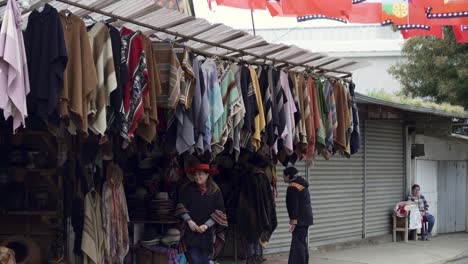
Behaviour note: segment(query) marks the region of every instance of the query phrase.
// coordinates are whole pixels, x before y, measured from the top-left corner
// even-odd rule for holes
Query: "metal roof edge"
[[[449,137],[458,139],[466,141],[468,144],[468,136],[463,135],[459,134],[458,134],[453,133],[449,135]]]
[[[393,102],[364,95],[356,92],[356,98],[358,103],[376,104],[395,108],[411,112],[422,113],[427,113],[435,115],[453,118],[457,118],[468,119],[468,114],[454,113],[436,109],[426,107],[416,106]]]

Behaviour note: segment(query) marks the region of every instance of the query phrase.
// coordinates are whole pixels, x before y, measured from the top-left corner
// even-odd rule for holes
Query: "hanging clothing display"
[[[263,135],[263,140],[267,146],[272,147],[276,140],[274,133],[275,133],[273,122],[273,111],[272,90],[269,78],[269,72],[268,68],[260,67],[258,75],[264,109],[265,119],[265,132]]]
[[[313,120],[313,109],[312,111],[313,103],[311,97],[312,90],[316,88],[314,87],[310,77],[305,77],[301,87],[304,91],[303,92],[303,99],[304,111],[303,115],[305,132],[305,142],[303,151],[303,155],[307,153],[307,148],[312,146],[310,145],[315,145],[315,128]]]
[[[157,106],[157,93],[161,90],[160,83],[161,83],[160,78],[159,71],[157,67],[157,62],[152,48],[151,41],[148,37],[142,35],[147,64],[148,70],[148,94],[144,100],[144,110],[140,119],[138,126],[137,132],[146,142],[151,143],[155,137],[157,133],[158,115]]]
[[[25,127],[25,120],[28,115],[26,97],[30,91],[29,77],[26,54],[23,37],[23,33],[21,29],[22,22],[21,17],[21,13],[17,5],[16,1],[8,0],[0,30],[0,92],[2,95],[0,101],[0,107],[3,111],[5,121],[11,116],[13,120],[13,134],[21,126]]]
[[[352,81],[349,86],[349,90],[351,98],[352,112],[353,120],[351,136],[350,141],[350,146],[351,154],[353,154],[357,153],[360,147],[360,137],[359,118],[358,111],[357,102],[355,94],[355,85]]]
[[[237,59],[223,53],[210,57],[210,49],[196,49],[185,38],[155,42],[156,35],[146,36],[109,20],[98,22],[88,17],[81,18],[67,9],[59,12],[48,3],[31,12],[23,39],[21,28],[21,13],[14,0],[8,0],[0,31],[0,105],[5,120],[12,119],[14,132],[28,121],[28,114],[47,124],[47,128],[59,139],[58,163],[73,172],[65,187],[69,192],[67,230],[71,231],[69,251],[73,250],[77,258],[74,262],[87,264],[124,263],[133,243],[155,242],[157,236],[143,242],[129,236],[129,224],[138,223],[175,224],[188,213],[197,224],[206,222],[207,232],[196,232],[187,228],[169,234],[160,242],[170,247],[181,238],[180,245],[200,249],[206,257],[210,253],[214,262],[225,241],[224,233],[230,216],[256,257],[262,254],[260,247],[267,244],[278,224],[275,203],[278,193],[276,163],[280,162],[285,166],[300,160],[311,160],[318,154],[328,159],[336,153],[349,157],[358,151],[360,142],[359,119],[354,84],[331,77],[318,77],[315,69],[306,68],[302,73],[286,69],[296,64],[283,61],[279,64],[269,58],[261,65]],[[192,162],[210,163],[223,168],[225,175],[213,175],[223,179],[226,193],[207,191],[212,187],[183,182],[192,179],[187,166]],[[223,198],[232,206],[225,211]],[[125,176],[117,161],[127,170]],[[226,188],[227,183],[235,185],[233,189]],[[82,20],[95,21],[91,26]],[[180,201],[175,209],[177,195]],[[83,155],[73,156],[74,151]]]
[[[58,116],[60,105],[60,98],[62,94],[64,85],[64,72],[67,64],[68,58],[63,31],[57,10],[47,3],[39,10],[35,10],[29,15],[27,28],[24,35],[28,65],[30,85],[30,92],[27,97],[28,112],[47,120],[54,116]]]
[[[281,84],[285,97],[284,104],[282,108],[284,109],[280,114],[284,115],[286,125],[284,130],[282,134],[280,135],[283,140],[283,144],[287,155],[291,155],[294,152],[293,143],[295,132],[294,116],[297,111],[291,91],[289,84],[289,77],[286,72],[282,71],[280,74],[280,78]]]
[[[219,119],[214,125],[214,137],[219,138],[219,142],[213,142],[213,151],[215,155],[221,153],[228,138],[231,132],[237,124],[234,123],[235,116],[239,113],[242,108],[240,96],[235,79],[235,74],[232,72],[229,64],[225,65],[219,65],[218,74],[219,72],[220,91],[221,99],[222,97],[223,109],[222,114]]]
[[[105,253],[106,263],[119,263],[123,264],[126,256],[129,250],[129,242],[128,225],[129,219],[126,199],[122,183],[123,177],[123,173],[119,166],[113,163],[110,163],[107,169],[107,179],[103,186],[102,209],[103,223],[105,238]]]
[[[301,115],[301,120],[297,123],[296,128],[296,153],[298,157],[302,157],[306,150],[307,144],[306,122],[307,118],[306,110],[307,104],[306,98],[304,94],[306,88],[305,79],[304,75],[300,75],[295,78],[296,97],[297,97],[299,108]]]
[[[94,24],[88,33],[93,53],[94,62],[96,70],[96,74],[98,82],[93,94],[91,92],[90,107],[89,112],[92,117],[91,118],[89,126],[91,131],[98,135],[103,136],[107,129],[107,107],[110,106],[110,95],[117,87],[117,82],[114,65],[111,40],[107,26],[99,22]]]
[[[234,153],[235,160],[237,161],[240,154],[241,148],[241,135],[244,124],[246,111],[243,97],[241,88],[241,75],[240,68],[235,64],[230,64],[230,71],[234,74],[235,78],[236,86],[237,92],[239,96],[239,103],[240,107],[238,112],[234,115],[233,120],[233,128],[230,132],[228,136],[232,143],[230,147],[229,153]],[[243,141],[245,142],[248,141],[249,137]]]
[[[119,30],[111,25],[107,24],[110,36],[112,47],[112,54],[114,61],[114,68],[117,81],[117,86],[115,90],[111,93],[110,100],[110,106],[107,112],[107,129],[113,133],[118,134],[120,128],[123,122],[124,115],[123,100],[123,90],[127,81],[128,77],[128,70],[125,64],[121,64],[122,49],[122,45],[121,36]]]
[[[349,111],[349,103],[348,105],[349,99],[348,94],[343,86],[340,82],[336,81],[334,84],[334,95],[336,104],[337,124],[333,139],[336,150],[343,152],[347,149],[347,135],[348,131],[351,126],[351,115]]]
[[[261,135],[265,129],[266,123],[265,119],[264,108],[262,100],[262,96],[260,88],[259,80],[257,74],[255,70],[252,66],[249,66],[250,75],[252,80],[252,82],[254,89],[254,93],[256,101],[256,107],[258,111],[255,117],[254,126],[254,132],[252,136],[252,142],[253,148],[256,152],[260,148],[261,140]]]
[[[129,77],[124,89],[124,109],[125,113],[124,122],[122,127],[121,134],[125,141],[124,145],[128,144],[134,136],[137,125],[144,109],[143,102],[148,93],[147,85],[148,83],[148,72],[143,40],[140,31],[135,32],[126,28],[122,28],[121,32],[122,36],[122,64],[127,66]]]
[[[317,81],[316,79],[317,97],[317,102],[320,119],[320,126],[317,131],[316,135],[317,141],[316,139],[318,153],[322,153],[322,151],[326,146],[326,130],[324,121],[326,116],[328,115],[328,111],[329,111],[326,106],[324,94],[324,83],[322,80],[318,79]]]
[[[254,79],[256,76],[252,77],[251,71],[246,65],[242,65],[240,69],[240,88],[242,92],[242,96],[245,109],[245,115],[241,138],[241,147],[250,151],[253,151],[252,138],[256,130],[256,124],[255,120],[259,114],[259,108],[258,101],[256,95],[256,89],[260,87],[258,87],[258,80],[255,80],[257,83],[255,89],[254,85]]]
[[[334,133],[336,128],[338,124],[337,123],[336,106],[334,94],[334,87],[329,81],[325,81],[323,93],[324,91],[325,106],[328,111],[325,116],[324,122],[325,128],[325,148],[322,153],[327,160],[333,152],[334,142],[333,144]]]
[[[307,87],[309,96],[310,110],[310,127],[311,131],[308,134],[308,143],[305,155],[305,159],[312,159],[315,153],[315,148],[317,136],[317,131],[321,129],[322,125],[319,112],[318,100],[317,93],[317,89],[315,85],[315,81],[312,77],[308,77],[308,82]]]
[[[68,62],[64,74],[64,84],[63,91],[61,95],[60,116],[64,118],[68,117],[70,119],[69,130],[72,134],[76,134],[77,129],[88,135],[88,122],[89,106],[91,98],[97,86],[97,79],[95,66],[91,47],[84,22],[78,16],[61,10],[60,15],[61,26],[63,30],[68,58]]]
[[[147,143],[154,144],[158,131],[162,133],[160,138],[165,144],[174,145],[177,154],[192,153],[212,159],[224,151],[237,160],[242,150],[253,152],[261,151],[273,160],[287,164],[306,159],[313,159],[317,152],[328,158],[337,152],[348,157],[356,152],[359,132],[357,110],[354,103],[354,84],[347,84],[330,78],[316,77],[313,72],[296,73],[278,69],[268,65],[257,66],[223,60],[219,58],[207,58],[190,50],[185,44],[152,41],[140,32],[123,27],[120,31],[103,21],[88,26],[88,33],[83,21],[68,10],[59,12],[47,4],[31,13],[25,35],[26,63],[21,64],[21,47],[15,44],[19,49],[19,65],[29,68],[22,78],[29,76],[30,92],[27,97],[27,82],[20,88],[19,103],[26,97],[27,104],[34,114],[48,121],[51,126],[56,127],[59,116],[70,134],[76,134],[78,130],[87,136],[89,130],[100,137],[99,144],[103,144],[112,137],[121,136],[124,149],[131,143],[136,134]],[[13,116],[15,129],[24,123],[28,109],[16,111],[11,96],[6,96],[0,103],[6,118]],[[3,32],[13,26],[20,40],[19,24],[8,14],[2,27]]]
[[[204,79],[201,67],[201,62],[197,58],[193,58],[193,71],[196,78],[194,94],[192,105],[194,116],[195,147],[196,151],[201,154],[207,151],[209,152],[211,149],[211,141],[207,141],[204,135],[207,130],[206,124],[209,122],[210,114],[209,102],[208,93],[205,84],[205,79]]]
[[[194,125],[193,121],[194,117],[193,108],[187,109],[182,105],[178,105],[175,114],[176,123],[177,127],[176,149],[178,154],[182,154],[186,152],[192,152],[192,149],[195,144]]]
[[[284,98],[283,91],[281,87],[279,72],[275,68],[270,68],[268,72],[268,81],[271,88],[272,94],[272,112],[273,136],[273,147],[272,145],[273,154],[277,155],[277,141],[283,132],[285,128],[286,124],[284,115],[282,114],[284,105]]]
[[[101,197],[98,192],[93,189],[85,196],[84,207],[84,222],[82,240],[81,248],[84,254],[83,263],[86,264],[105,264],[105,254],[104,231],[102,218]]]
[[[277,226],[277,219],[272,190],[270,181],[264,171],[256,168],[249,168],[249,171],[244,171],[240,179],[239,186],[240,186],[239,203],[240,205],[238,215],[238,222],[242,236],[248,241],[259,241],[259,238],[266,242],[268,241],[271,235]]]
[[[157,103],[160,107],[168,109],[175,109],[179,102],[180,96],[180,83],[182,78],[183,70],[180,64],[176,54],[174,50],[170,44],[161,42],[153,43],[153,50],[155,53],[157,64],[158,69],[159,67],[161,82],[161,92],[157,99]]]
[[[179,103],[183,105],[187,110],[191,107],[195,86],[195,77],[192,66],[191,61],[190,63],[189,53],[187,49],[181,50],[180,48],[180,52],[178,57],[182,56],[182,58],[178,60],[181,61],[181,66],[183,70],[183,77],[180,84],[181,86],[180,92]]]
[[[194,108],[191,108],[192,99],[196,84],[194,80],[194,74],[193,69],[188,57],[188,52],[184,51],[182,54],[183,57],[182,62],[182,67],[183,71],[180,82],[181,92],[178,106],[177,106],[175,114],[177,129],[176,148],[178,153],[181,154],[187,152],[192,152],[193,148],[195,144],[194,123]]]
[[[220,143],[220,131],[216,129],[219,128],[219,122],[224,113],[223,98],[221,94],[221,90],[219,82],[216,63],[211,59],[207,59],[202,65],[202,69],[204,77],[204,82],[206,86],[208,94],[209,106],[210,111],[208,120],[205,126],[205,141],[210,143],[211,145]],[[211,153],[211,146],[210,151]]]

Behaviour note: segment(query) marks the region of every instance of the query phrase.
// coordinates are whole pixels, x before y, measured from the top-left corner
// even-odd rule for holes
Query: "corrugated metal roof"
[[[462,113],[456,113],[435,109],[426,107],[416,106],[393,102],[375,98],[371,97],[358,93],[356,93],[356,98],[358,103],[362,103],[371,104],[381,105],[395,108],[410,112],[430,114],[444,117],[455,118],[468,119],[468,114]]]
[[[333,76],[340,77],[350,76],[349,71],[344,69],[350,69],[354,70],[366,65],[351,60],[329,57],[303,49],[293,45],[275,44],[269,43],[261,37],[255,37],[245,31],[239,30],[220,24],[212,24],[203,19],[195,18],[173,10],[158,6],[156,0],[53,0],[32,0],[30,4],[37,8],[38,4],[48,2],[59,10],[67,8],[72,12],[80,16],[89,15],[96,20],[101,20],[113,17],[118,19],[113,24],[118,27],[124,26],[136,30],[141,30],[144,34],[161,39],[172,39],[183,40],[186,46],[190,47],[201,53],[222,56],[232,59],[239,59],[257,63],[269,61],[269,64],[294,66],[295,70],[303,70],[307,68],[324,72],[333,72]],[[27,21],[27,15],[31,12],[25,12],[23,19]],[[4,7],[0,7],[0,14],[3,14]]]

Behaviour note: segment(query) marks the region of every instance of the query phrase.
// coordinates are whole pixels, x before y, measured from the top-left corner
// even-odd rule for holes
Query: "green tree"
[[[389,69],[389,73],[399,80],[403,87],[403,94],[415,97],[422,97],[439,103],[444,102],[463,106],[468,110],[468,44],[464,44],[456,43],[451,26],[444,28],[444,41],[434,37],[417,37],[407,40],[404,44],[402,52],[406,60],[393,66]]]

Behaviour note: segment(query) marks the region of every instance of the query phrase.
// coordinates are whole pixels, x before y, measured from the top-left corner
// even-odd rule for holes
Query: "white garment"
[[[9,0],[3,16],[3,22],[0,31],[0,109],[3,109],[5,121],[11,116],[13,119],[13,133],[22,125],[25,126],[25,120],[27,116],[26,96],[30,91],[29,79],[25,49],[21,27],[22,19],[16,1]]]
[[[422,217],[420,212],[418,208],[417,207],[413,207],[410,211],[409,220],[409,230],[413,230],[422,228]]]
[[[90,107],[90,113],[95,115],[92,122],[89,125],[89,129],[95,133],[95,134],[103,136],[107,129],[107,115],[106,106],[110,106],[110,95],[117,87],[117,82],[114,65],[114,61],[112,51],[112,46],[111,39],[106,26],[98,21],[88,33],[91,46],[93,50],[97,78],[98,82],[95,91],[95,104]],[[104,96],[105,105],[99,105],[100,97]],[[100,38],[105,37],[105,42]],[[102,89],[104,92],[100,93]]]

